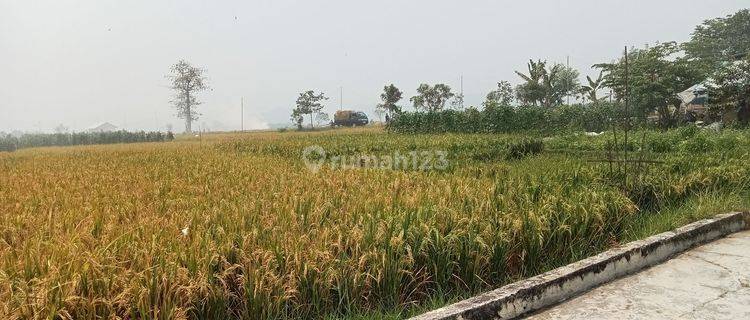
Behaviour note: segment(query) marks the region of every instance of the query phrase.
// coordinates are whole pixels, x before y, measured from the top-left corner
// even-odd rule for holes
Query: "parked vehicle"
[[[366,114],[363,112],[348,110],[338,110],[334,115],[334,119],[333,126],[360,126],[368,124],[369,120]]]

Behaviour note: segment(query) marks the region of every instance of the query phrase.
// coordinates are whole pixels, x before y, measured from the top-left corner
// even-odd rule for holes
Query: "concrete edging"
[[[543,274],[522,280],[433,311],[411,318],[415,320],[459,319],[512,319],[553,305],[585,292],[597,286],[667,260],[673,256],[690,248],[747,228],[750,224],[750,214],[746,212],[734,212],[699,221],[674,230],[629,243],[625,245],[553,270]]]

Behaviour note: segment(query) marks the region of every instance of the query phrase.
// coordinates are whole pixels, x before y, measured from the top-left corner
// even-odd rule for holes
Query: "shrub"
[[[509,143],[506,158],[507,160],[511,160],[520,159],[530,155],[534,155],[538,154],[542,152],[544,148],[543,142],[538,139],[524,139],[514,143]]]
[[[550,108],[538,106],[523,106],[515,107],[490,103],[481,111],[473,107],[468,108],[462,111],[454,110],[447,110],[436,112],[405,112],[395,117],[386,127],[389,131],[399,133],[442,133],[446,132],[467,133],[494,133],[535,132],[548,134],[563,131],[605,131],[609,125],[609,119],[619,112],[617,106],[603,103],[583,105],[579,104]]]
[[[691,138],[684,141],[682,146],[684,151],[694,153],[702,153],[714,150],[713,149],[713,141],[709,140],[704,134],[697,134]]]
[[[651,151],[651,152],[662,153],[670,152],[674,150],[675,142],[673,138],[672,140],[669,136],[663,135],[657,135],[650,138],[647,143],[647,149]]]

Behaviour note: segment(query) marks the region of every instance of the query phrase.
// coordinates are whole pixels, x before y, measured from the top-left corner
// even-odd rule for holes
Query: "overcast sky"
[[[559,1],[446,1],[442,0],[314,1],[267,0],[261,1],[122,1],[106,0],[70,1],[0,0],[0,130],[52,131],[59,123],[77,131],[105,121],[127,129],[163,130],[168,123],[180,132],[184,126],[168,103],[171,97],[166,76],[169,66],[181,58],[206,69],[213,90],[202,93],[201,123],[213,130],[240,128],[240,97],[245,97],[245,127],[261,128],[271,123],[287,123],[298,92],[309,89],[326,92],[328,113],[339,109],[339,87],[343,87],[343,107],[372,113],[384,85],[392,82],[405,92],[405,105],[419,83],[446,83],[459,90],[459,77],[463,74],[466,105],[480,105],[485,95],[501,80],[520,82],[512,70],[524,70],[529,57],[564,63],[566,59],[586,77],[592,64],[615,59],[626,45],[638,46],[659,41],[686,41],[694,27],[705,19],[728,15],[750,5],[749,0],[695,1],[615,1],[611,0]]]

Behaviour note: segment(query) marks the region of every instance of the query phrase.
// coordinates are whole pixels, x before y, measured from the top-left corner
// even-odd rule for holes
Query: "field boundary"
[[[745,229],[750,226],[750,212],[733,212],[714,216],[710,219],[701,220],[676,229],[633,242],[533,277],[525,279],[421,315],[411,318],[415,320],[461,319],[512,319],[556,304],[583,293],[595,287],[667,260],[677,254],[693,247]]]

